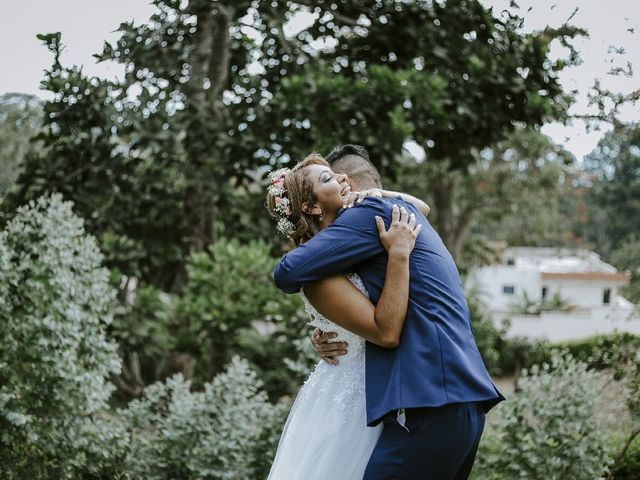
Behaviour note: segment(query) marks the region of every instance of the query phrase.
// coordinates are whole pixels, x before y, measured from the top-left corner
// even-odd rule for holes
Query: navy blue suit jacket
[[[402,205],[415,214],[422,228],[410,257],[410,282],[408,310],[399,345],[396,349],[388,349],[366,342],[366,394],[367,420],[370,426],[377,424],[385,414],[400,408],[434,407],[463,402],[484,402],[486,411],[504,398],[494,385],[481,358],[471,329],[470,316],[459,274],[453,259],[440,238],[424,216],[411,204],[395,199],[368,198],[356,207],[340,210],[335,222],[308,241],[284,256],[275,268],[274,277],[277,287],[288,293],[297,292],[305,284],[327,276],[354,269],[361,277],[374,304],[378,302],[383,288],[387,263],[387,255],[379,239],[374,216],[382,216],[388,229],[391,219],[391,203]]]

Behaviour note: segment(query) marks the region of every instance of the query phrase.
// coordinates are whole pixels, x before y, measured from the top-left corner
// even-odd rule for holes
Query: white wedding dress
[[[333,331],[338,334],[335,340],[348,342],[348,354],[339,357],[339,365],[333,366],[321,360],[300,390],[288,416],[268,479],[273,480],[361,480],[370,456],[380,435],[382,425],[367,428],[365,401],[364,377],[365,361],[365,340],[331,322],[314,309],[303,294],[306,310],[312,317],[311,325],[325,331]],[[348,277],[355,286],[368,296],[362,280],[354,274]]]

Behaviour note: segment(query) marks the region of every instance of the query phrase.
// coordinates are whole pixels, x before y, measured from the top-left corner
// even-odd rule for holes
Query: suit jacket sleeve
[[[303,285],[325,277],[342,272],[367,259],[385,252],[379,238],[375,222],[375,215],[382,216],[388,228],[391,218],[389,204],[385,199],[367,198],[363,203],[350,209],[343,210],[334,223],[316,235],[312,239],[288,253],[277,264],[274,271],[275,285],[286,293],[296,293]]]

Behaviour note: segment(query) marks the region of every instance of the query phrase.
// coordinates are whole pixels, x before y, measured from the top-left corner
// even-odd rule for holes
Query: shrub
[[[501,361],[503,346],[505,342],[505,329],[498,329],[494,324],[491,318],[484,312],[481,304],[476,295],[472,294],[468,296],[468,304],[470,312],[472,327],[476,342],[486,367],[491,374],[497,375],[504,374],[503,366]]]
[[[44,478],[78,478],[78,472],[84,470],[98,445],[87,440],[87,432],[98,432],[94,414],[105,406],[112,389],[107,377],[119,371],[120,365],[115,344],[107,340],[104,332],[111,320],[115,294],[109,283],[109,272],[101,266],[102,258],[94,238],[85,234],[82,220],[73,214],[71,204],[63,201],[61,195],[53,195],[21,208],[0,234],[0,470],[3,479]]]
[[[276,260],[271,256],[269,246],[263,242],[253,242],[242,244],[234,240],[222,239],[206,251],[191,256],[188,265],[189,279],[184,296],[177,301],[176,310],[180,324],[175,334],[177,350],[191,354],[196,360],[194,385],[199,385],[222,369],[229,360],[232,352],[248,360],[257,371],[264,382],[270,398],[275,399],[293,392],[299,388],[302,378],[291,374],[283,359],[299,357],[294,340],[303,337],[308,337],[309,328],[301,299],[296,295],[286,295],[275,287],[272,277],[272,271]]]
[[[122,374],[112,379],[118,390],[117,398],[122,402],[138,397],[145,385],[162,379],[176,372],[170,370],[173,365],[166,361],[175,341],[170,332],[170,323],[173,319],[175,299],[174,297],[151,286],[138,286],[131,294],[125,287],[121,292],[120,302],[108,333],[118,343],[120,356],[123,360]],[[122,277],[118,272],[112,271],[112,283],[117,278],[119,284]]]
[[[597,335],[581,340],[566,342],[557,345],[557,347],[567,351],[578,360],[586,363],[592,368],[598,370],[617,367],[630,353],[640,351],[640,336],[624,332],[620,332],[607,335]]]
[[[177,312],[184,324],[182,330],[178,333],[179,341],[178,348],[191,353],[201,359],[201,373],[205,376],[219,372],[228,361],[234,344],[235,336],[239,330],[251,326],[253,321],[262,320],[266,314],[265,308],[272,300],[282,294],[275,288],[271,276],[274,260],[269,254],[269,246],[263,242],[253,242],[244,245],[232,240],[221,239],[205,252],[193,254],[189,259],[187,268],[189,279],[186,291],[177,306]]]
[[[283,420],[283,407],[275,407],[268,403],[260,381],[244,360],[234,357],[225,372],[218,375],[199,392],[190,391],[190,382],[177,375],[162,383],[158,383],[148,386],[142,399],[132,401],[127,408],[118,412],[128,426],[130,437],[130,452],[126,461],[126,473],[133,478],[143,478],[147,480],[191,479],[202,478],[235,480],[265,477],[277,444]]]
[[[637,480],[640,476],[640,438],[637,438],[629,447],[624,457],[613,473],[613,478],[616,480]]]
[[[517,393],[497,409],[492,430],[482,442],[474,476],[479,479],[506,480],[525,478],[564,479],[568,478],[587,479],[599,479],[610,461],[609,447],[595,420],[596,404],[604,375],[588,369],[586,364],[577,361],[569,355],[553,356],[551,363],[533,367],[520,378]]]

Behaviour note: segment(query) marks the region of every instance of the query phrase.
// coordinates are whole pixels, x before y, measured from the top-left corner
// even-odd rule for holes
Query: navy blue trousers
[[[461,403],[435,408],[421,408],[396,411],[384,417],[384,426],[378,442],[371,456],[364,475],[364,480],[466,480],[470,474],[485,423],[485,411],[480,403]]]

